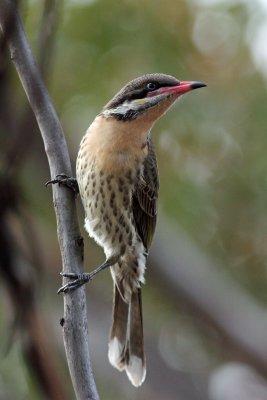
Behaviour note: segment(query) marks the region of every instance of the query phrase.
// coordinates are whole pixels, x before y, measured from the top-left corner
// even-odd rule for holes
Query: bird
[[[180,81],[172,76],[160,73],[145,74],[129,82],[106,104],[90,125],[80,144],[76,165],[76,175],[78,188],[85,212],[85,230],[103,249],[107,260],[92,272],[79,274],[61,273],[72,280],[60,288],[59,292],[66,293],[79,287],[92,279],[95,274],[106,268],[110,268],[114,286],[113,314],[109,340],[108,357],[111,364],[120,371],[125,371],[132,384],[137,387],[144,382],[146,374],[146,361],[144,347],[141,288],[145,281],[146,262],[156,226],[159,183],[157,160],[151,134],[152,127],[182,95],[192,90],[206,86],[202,81]],[[72,188],[76,185],[73,179],[62,174],[49,183],[63,183]]]

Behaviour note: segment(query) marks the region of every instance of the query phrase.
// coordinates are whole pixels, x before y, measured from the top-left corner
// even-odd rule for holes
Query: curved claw
[[[71,291],[75,290],[78,288],[91,280],[91,275],[87,273],[76,274],[74,273],[66,273],[62,272],[59,274],[66,278],[74,279],[74,281],[68,283],[59,288],[60,289],[56,292],[59,294],[62,293],[67,293]]]
[[[65,273],[63,270],[61,273],[60,271],[60,275],[63,277],[64,277],[72,279],[77,279],[81,278],[82,274],[70,273]]]
[[[55,179],[47,181],[45,184],[46,188],[49,184],[54,184],[58,183],[58,184],[62,183],[63,180],[71,179],[70,177],[65,174],[57,174],[55,178]]]
[[[60,288],[59,289],[57,292],[58,294],[63,293],[69,293],[69,292],[74,290],[83,285],[86,282],[82,282],[78,279],[73,282],[66,284]]]
[[[47,181],[45,184],[46,187],[51,184],[58,184],[59,186],[62,185],[70,189],[77,195],[79,194],[79,189],[78,184],[76,179],[68,176],[69,175],[63,174],[57,174],[55,178],[55,179]]]
[[[48,185],[57,183],[59,182],[55,179],[56,180],[50,180],[45,183],[45,186],[48,187]]]

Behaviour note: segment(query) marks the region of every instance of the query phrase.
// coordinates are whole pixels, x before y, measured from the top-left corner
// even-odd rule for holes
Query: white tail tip
[[[142,359],[132,355],[130,358],[129,364],[125,366],[126,372],[128,377],[131,382],[135,387],[139,387],[144,381],[146,376],[146,369],[145,365],[143,365]]]
[[[114,337],[109,343],[109,345],[108,356],[110,364],[116,368],[121,371],[124,369],[124,365],[121,362],[122,354],[123,350],[123,346],[121,342],[116,338],[118,337]]]

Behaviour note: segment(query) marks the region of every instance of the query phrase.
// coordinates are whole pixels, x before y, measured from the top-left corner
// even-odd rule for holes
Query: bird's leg
[[[74,191],[75,195],[78,195],[79,193],[79,189],[78,184],[76,179],[68,176],[64,174],[59,174],[57,175],[56,175],[55,179],[49,181],[45,183],[45,186],[47,186],[50,184],[57,184],[65,186]]]
[[[64,277],[68,278],[73,279],[73,281],[68,283],[61,287],[60,288],[57,293],[67,293],[70,291],[76,290],[77,288],[90,281],[94,278],[93,277],[101,271],[107,268],[112,266],[117,263],[120,257],[119,255],[115,255],[106,260],[105,262],[91,272],[89,273],[82,273],[78,274],[72,273],[67,273],[61,272],[60,274]]]

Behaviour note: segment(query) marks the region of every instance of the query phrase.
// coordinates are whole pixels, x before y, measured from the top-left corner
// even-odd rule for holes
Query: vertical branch
[[[40,141],[35,137],[38,128],[34,116],[30,107],[26,104],[25,110],[13,129],[13,133],[9,139],[4,156],[4,173],[9,175],[4,177],[13,179],[30,150],[34,146]],[[60,17],[60,13],[62,5],[62,0],[44,0],[43,9],[40,24],[40,29],[38,33],[37,61],[42,78],[46,84],[50,73],[54,50],[55,36],[58,26]],[[6,106],[6,98],[5,100],[5,113],[7,108],[13,108]],[[5,43],[5,39],[1,42]],[[21,151],[17,151],[18,147]],[[8,118],[11,120],[14,118]]]
[[[38,39],[38,53],[37,58],[40,72],[45,82],[50,73],[51,61],[53,59],[54,47],[54,40],[60,18],[60,12],[62,8],[62,0],[45,0],[44,2],[42,18],[40,22],[40,29]]]
[[[39,126],[43,140],[50,168],[51,177],[63,172],[71,176],[72,172],[69,155],[63,131],[56,113],[40,75],[24,32],[23,26],[13,3],[9,0],[0,0],[0,24],[13,61]],[[77,399],[82,400],[88,399],[97,400],[98,395],[93,376],[90,359],[88,339],[88,330],[85,291],[83,287],[72,293],[64,296],[64,319],[63,334],[66,354],[71,377]],[[64,271],[78,273],[83,270],[83,243],[79,231],[74,196],[71,192],[58,186],[53,186],[53,200],[56,214],[58,238],[61,252]]]

